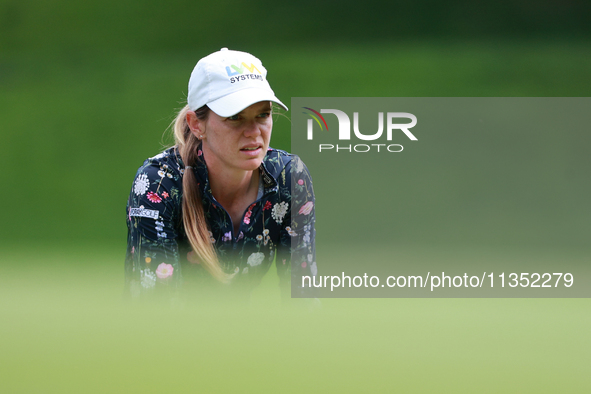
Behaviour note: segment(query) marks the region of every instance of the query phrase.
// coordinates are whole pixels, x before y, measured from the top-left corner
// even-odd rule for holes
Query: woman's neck
[[[256,196],[258,190],[259,176],[259,170],[257,169],[252,171],[236,169],[232,170],[218,166],[216,162],[210,163],[205,157],[207,165],[209,184],[213,195],[218,202],[227,209],[238,202],[243,202],[244,198],[253,194]]]
[[[229,172],[227,171],[217,172],[214,168],[212,172],[208,166],[208,174],[210,187],[213,195],[223,206],[225,202],[230,204],[253,191],[258,189],[258,169],[253,171]]]

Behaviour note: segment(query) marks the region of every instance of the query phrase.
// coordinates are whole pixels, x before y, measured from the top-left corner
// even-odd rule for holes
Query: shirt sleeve
[[[276,261],[283,296],[288,297],[292,295],[299,297],[314,297],[312,287],[302,287],[302,277],[306,276],[311,278],[317,274],[317,269],[315,253],[315,199],[311,177],[307,168],[298,156],[294,156],[286,168],[286,179],[290,179],[290,191],[291,195],[288,219],[285,226],[281,232],[281,243]],[[290,285],[293,286],[289,295]]]
[[[181,190],[182,179],[179,172],[174,170],[167,165],[148,161],[138,171],[134,180],[127,204],[127,216],[128,238],[125,266],[125,274],[126,294],[133,298],[159,294],[175,295],[181,284],[181,277],[178,242],[179,234]]]

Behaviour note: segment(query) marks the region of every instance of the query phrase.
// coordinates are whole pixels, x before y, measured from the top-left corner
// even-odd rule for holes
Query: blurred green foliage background
[[[134,174],[145,158],[153,155],[172,141],[164,131],[186,98],[188,76],[198,59],[224,46],[253,53],[263,61],[276,94],[288,104],[290,97],[335,96],[589,96],[591,73],[591,5],[582,0],[470,2],[466,0],[402,2],[396,1],[334,2],[300,1],[296,3],[215,1],[142,1],[0,0],[0,154],[5,164],[0,250],[3,269],[0,275],[1,367],[6,373],[0,384],[1,392],[70,392],[243,391],[381,391],[390,386],[408,392],[441,391],[465,392],[589,391],[589,300],[326,300],[321,312],[286,311],[277,307],[275,283],[271,277],[253,297],[254,306],[248,310],[182,308],[176,311],[120,305],[126,233],[124,207]],[[289,150],[289,119],[277,117],[272,145]]]
[[[550,2],[540,5],[529,2],[491,2],[475,5],[467,1],[402,3],[378,1],[333,4],[304,1],[288,5],[257,1],[246,4],[229,2],[145,1],[0,1],[0,121],[3,140],[0,152],[11,168],[5,172],[4,183],[16,188],[10,195],[19,202],[4,212],[5,225],[0,228],[2,242],[41,240],[102,241],[120,245],[125,236],[123,207],[136,167],[172,140],[164,133],[175,112],[185,101],[188,77],[197,59],[224,46],[252,52],[264,61],[275,93],[287,103],[292,96],[588,96],[591,65],[587,20],[591,13],[587,2]],[[289,120],[278,117],[272,145],[289,149]]]

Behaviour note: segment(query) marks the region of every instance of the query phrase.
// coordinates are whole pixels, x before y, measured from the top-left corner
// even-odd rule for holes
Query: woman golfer
[[[287,110],[286,106],[276,97],[266,78],[267,72],[258,58],[246,53],[223,48],[199,60],[189,79],[188,104],[178,114],[174,123],[175,145],[154,157],[147,159],[137,172],[127,204],[128,242],[125,267],[127,289],[132,296],[144,294],[175,293],[181,288],[205,289],[216,287],[247,293],[258,284],[271,265],[275,262],[285,296],[289,297],[291,277],[301,286],[301,275],[316,275],[314,239],[315,235],[314,196],[310,174],[299,157],[269,147],[273,123],[272,116],[274,103]]]

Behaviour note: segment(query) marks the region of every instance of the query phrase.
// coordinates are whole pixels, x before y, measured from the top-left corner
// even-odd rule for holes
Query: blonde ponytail
[[[173,128],[176,146],[186,167],[183,178],[182,217],[185,231],[192,249],[205,269],[215,278],[221,282],[228,283],[232,276],[225,273],[222,269],[210,236],[210,232],[203,209],[201,194],[194,172],[190,167],[194,167],[199,158],[198,153],[201,143],[190,130],[186,120],[187,114],[190,110],[188,104],[178,112]],[[210,110],[206,105],[195,111],[198,119],[206,120]]]

